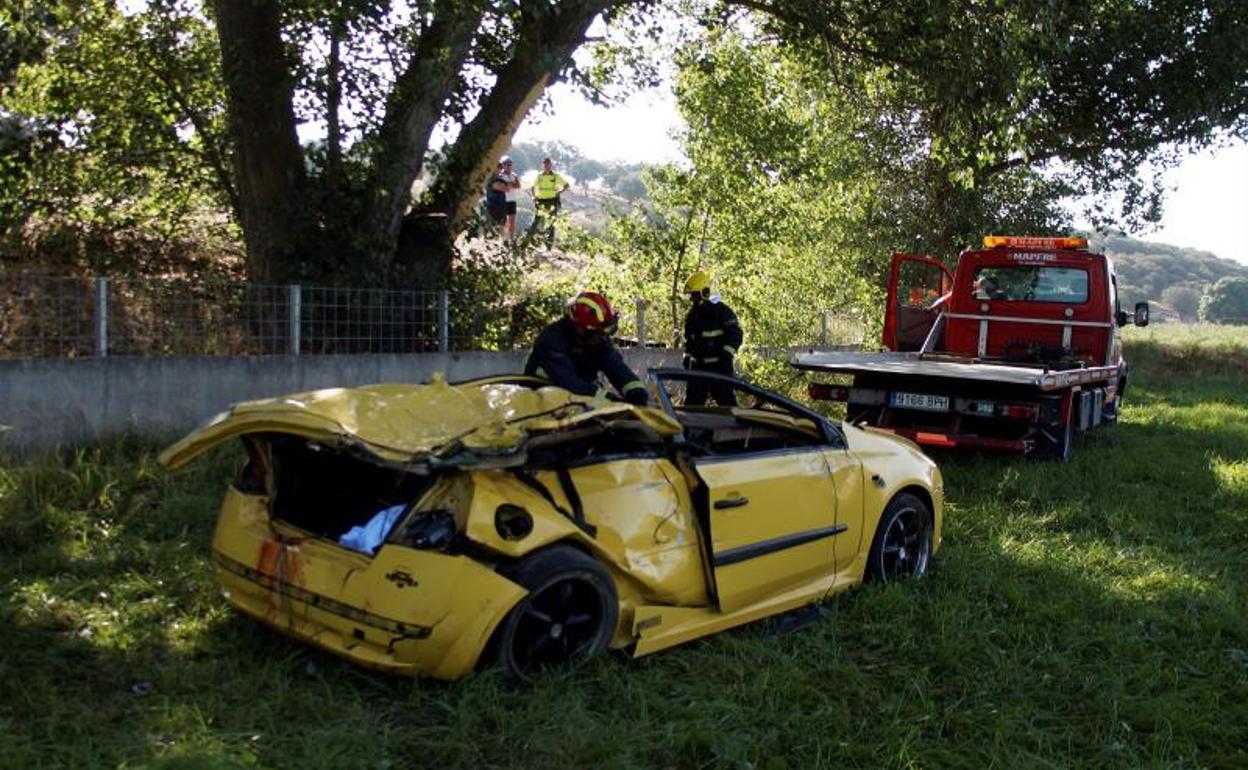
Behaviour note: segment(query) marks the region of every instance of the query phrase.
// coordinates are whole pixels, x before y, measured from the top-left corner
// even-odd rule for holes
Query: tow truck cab
[[[964,251],[958,259],[956,273],[924,255],[894,254],[892,260],[883,341],[888,350],[936,352],[981,361],[1044,365],[1053,368],[1118,364],[1122,359],[1118,327],[1129,322],[1126,313],[1121,310],[1112,260],[1102,255],[1088,252],[1084,238],[1027,238],[988,235],[983,249]],[[1136,324],[1147,324],[1147,302],[1136,307]]]
[[[815,353],[799,356],[793,365],[806,370],[854,377],[847,387],[838,383],[811,383],[810,396],[847,402],[847,418],[898,433],[924,445],[1009,450],[1069,458],[1074,435],[1116,418],[1127,375],[1118,328],[1128,323],[1148,324],[1148,303],[1137,304],[1133,319],[1120,309],[1112,260],[1087,250],[1086,239],[987,236],[983,248],[962,252],[954,272],[938,261],[921,254],[893,254],[883,332],[886,353]]]

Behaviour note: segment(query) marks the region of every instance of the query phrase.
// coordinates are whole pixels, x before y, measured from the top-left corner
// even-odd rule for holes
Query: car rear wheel
[[[921,499],[909,492],[895,496],[886,508],[877,528],[868,557],[867,578],[875,582],[885,583],[908,577],[918,577],[926,572],[931,558],[933,533],[933,518],[930,509]]]
[[[610,576],[601,564],[574,547],[557,545],[528,555],[516,563],[500,568],[499,572],[512,581],[529,589],[529,593],[513,608],[500,625],[495,637],[494,654],[496,662],[513,678],[529,678],[545,669],[575,666],[605,651],[610,642],[618,620],[618,594]]]

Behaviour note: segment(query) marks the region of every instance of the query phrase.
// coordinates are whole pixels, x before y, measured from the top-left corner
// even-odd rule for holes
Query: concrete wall
[[[521,371],[525,352],[467,352],[456,353],[337,356],[59,359],[0,361],[0,451],[17,452],[39,451],[60,444],[90,442],[124,433],[163,440],[186,431],[235,402],[329,387],[362,385],[383,382],[425,382],[436,372],[443,372],[449,381]],[[679,366],[680,352],[667,350],[624,350],[625,357],[640,374],[648,367]]]

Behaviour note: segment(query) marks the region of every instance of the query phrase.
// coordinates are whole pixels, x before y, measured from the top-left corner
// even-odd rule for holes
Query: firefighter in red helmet
[[[618,318],[606,297],[599,293],[586,291],[579,294],[569,303],[565,316],[547,325],[539,335],[525,364],[525,374],[537,376],[550,380],[553,384],[580,395],[603,396],[608,392],[598,384],[599,373],[603,374],[627,402],[639,405],[649,404],[649,394],[640,378],[630,369],[610,338],[618,326]]]

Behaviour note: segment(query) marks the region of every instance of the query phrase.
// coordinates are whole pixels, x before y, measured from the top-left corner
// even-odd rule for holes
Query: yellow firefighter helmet
[[[684,288],[685,293],[700,293],[709,289],[711,284],[711,278],[709,273],[704,270],[698,270],[689,277],[685,283]]]

